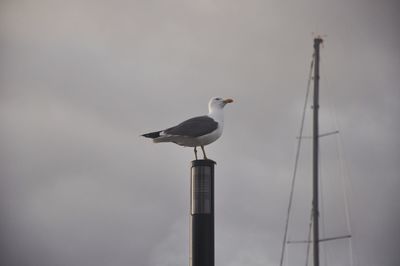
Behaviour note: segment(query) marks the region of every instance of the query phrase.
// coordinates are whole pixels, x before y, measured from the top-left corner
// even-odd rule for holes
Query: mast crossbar
[[[320,238],[318,242],[325,242],[335,240],[350,238],[353,237],[350,235],[347,235],[343,236],[333,237],[321,239]],[[314,241],[302,240],[297,240],[293,241],[287,241],[287,244],[299,244],[310,243],[314,243]]]
[[[338,130],[330,132],[329,132],[322,134],[321,133],[318,137],[320,138],[336,134],[340,133],[339,132]],[[304,136],[300,138],[304,139],[311,139],[314,137],[310,136]],[[301,137],[295,137],[298,139]]]

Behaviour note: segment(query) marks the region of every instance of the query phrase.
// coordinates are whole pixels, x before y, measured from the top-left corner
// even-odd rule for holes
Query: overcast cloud
[[[222,139],[206,148],[209,157],[218,162],[216,169],[216,265],[278,266],[298,131],[312,52],[312,32],[327,35],[321,54],[321,132],[340,130],[340,134],[321,140],[322,151],[323,233],[326,237],[348,234],[341,173],[345,173],[344,186],[349,198],[354,262],[359,266],[400,266],[399,243],[400,133],[400,18],[400,5],[397,0],[280,1],[198,0],[141,1],[41,0],[3,0],[0,4],[0,145],[1,152],[0,201],[1,266],[158,266],[187,265],[189,261],[189,168],[193,150],[170,144],[155,145],[138,135],[148,131],[165,128],[192,116],[207,113],[207,101],[213,96],[231,97],[236,101],[225,109],[225,130]],[[311,199],[310,144],[305,140],[303,147],[289,236],[292,241],[307,238]],[[339,240],[323,245],[323,261],[333,265],[349,265],[349,240]],[[304,265],[306,246],[289,246],[286,265]],[[305,135],[311,133],[309,119]]]

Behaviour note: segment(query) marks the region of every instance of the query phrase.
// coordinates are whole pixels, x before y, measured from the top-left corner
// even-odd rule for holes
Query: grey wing
[[[196,137],[204,135],[210,133],[218,128],[218,123],[214,120],[211,118],[207,116],[198,116],[200,117],[195,117],[187,120],[174,127],[169,128],[165,130],[164,129],[164,133],[171,135],[175,135],[192,137]]]

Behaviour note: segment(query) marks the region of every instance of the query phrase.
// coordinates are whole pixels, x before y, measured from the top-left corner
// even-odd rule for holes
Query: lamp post
[[[191,197],[190,202],[190,254],[190,266],[214,266],[214,262],[215,258],[214,253],[214,170],[215,162],[207,159],[208,160],[196,160],[192,161],[191,170],[191,182],[190,193]]]

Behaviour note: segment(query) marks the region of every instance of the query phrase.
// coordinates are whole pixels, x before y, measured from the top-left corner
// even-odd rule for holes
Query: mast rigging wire
[[[346,224],[348,236],[347,237],[349,240],[348,244],[350,260],[350,266],[358,265],[357,258],[357,254],[352,250],[356,248],[355,247],[355,243],[353,243],[353,234],[351,226],[351,212],[350,208],[351,204],[349,194],[351,194],[353,185],[350,178],[349,171],[343,148],[344,146],[342,136],[341,134],[337,134],[336,138],[336,153],[338,158],[341,180],[341,184],[345,210]],[[330,115],[333,122],[333,127],[337,129],[336,133],[340,132],[341,127],[337,115],[337,106],[333,103],[329,102],[327,103],[331,105],[329,109],[331,111]],[[322,76],[323,80],[326,85],[328,94],[331,90],[329,83],[325,76]],[[346,188],[346,183],[348,186],[348,191]],[[324,64],[323,60],[320,64]]]
[[[307,242],[307,246],[306,259],[305,266],[308,266],[310,250],[311,242],[311,237],[312,225],[313,217],[313,213],[311,210],[309,225],[309,229]]]
[[[283,266],[284,257],[285,253],[287,238],[288,229],[293,199],[295,183],[300,153],[301,144],[303,133],[305,118],[307,107],[311,82],[312,78],[312,72],[314,64],[315,58],[315,54],[313,54],[311,62],[310,67],[309,75],[307,83],[306,94],[303,110],[301,123],[299,131],[299,135],[298,139],[296,155],[295,159],[294,168],[292,179],[291,186],[289,201],[288,205],[286,221],[284,235],[282,245],[281,255],[280,262],[280,266]]]

